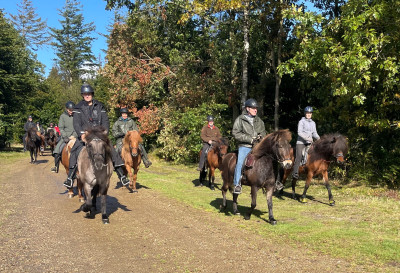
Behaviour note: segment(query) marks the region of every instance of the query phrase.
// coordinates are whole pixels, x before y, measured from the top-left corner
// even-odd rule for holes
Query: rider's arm
[[[207,134],[207,124],[205,127],[204,125],[201,131],[201,135],[200,136],[202,140],[204,143],[208,143],[211,139]]]
[[[118,121],[114,123],[112,130],[112,134],[115,138],[119,138],[124,136],[125,134],[122,132],[121,131],[118,125]]]
[[[238,117],[235,121],[233,126],[232,133],[232,134],[236,140],[240,143],[243,143],[252,144],[252,136],[243,132],[243,125],[241,119],[240,121],[240,117]]]
[[[317,132],[316,127],[316,125],[314,121],[313,123],[313,127],[312,138],[316,140],[320,139],[320,137]]]
[[[101,111],[101,124],[102,122],[101,126],[103,126],[107,131],[108,132],[110,128],[110,125],[107,113],[103,105],[102,104]]]
[[[304,123],[303,119],[299,121],[298,126],[298,136],[302,139],[305,144],[308,142],[310,143],[312,142],[312,138],[310,134],[304,130]]]

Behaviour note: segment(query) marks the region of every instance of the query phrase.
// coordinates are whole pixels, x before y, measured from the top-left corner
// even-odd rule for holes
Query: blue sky
[[[86,23],[93,22],[96,27],[96,31],[93,35],[93,37],[97,38],[92,44],[92,50],[97,59],[100,53],[103,60],[105,55],[102,51],[107,49],[106,38],[100,35],[100,33],[107,34],[107,26],[111,23],[114,16],[114,11],[105,11],[106,2],[103,0],[79,0],[82,6],[82,12]],[[59,11],[63,8],[65,1],[63,0],[31,0],[33,7],[36,8],[36,12],[42,19],[47,21],[48,26],[60,29],[61,27],[59,20],[63,18],[59,15]],[[48,47],[36,51],[38,60],[46,66],[45,71],[46,77],[54,63],[56,56],[52,47],[48,45]],[[7,18],[10,18],[8,14],[17,14],[17,4],[21,4],[22,0],[0,0],[0,8],[4,9]]]

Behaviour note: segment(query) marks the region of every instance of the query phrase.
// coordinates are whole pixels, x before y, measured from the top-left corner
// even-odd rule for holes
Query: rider
[[[246,112],[237,117],[235,121],[233,126],[232,133],[234,137],[238,142],[239,149],[238,150],[238,157],[234,175],[234,194],[241,194],[241,187],[240,182],[243,164],[246,157],[249,153],[256,142],[260,139],[266,135],[265,125],[261,118],[257,116],[257,111],[258,105],[255,99],[249,98],[245,103],[245,108]]]
[[[36,124],[37,131],[40,132],[40,133],[43,137],[44,133],[44,130],[42,126],[41,126],[39,121],[37,121]]]
[[[28,119],[24,126],[25,133],[23,137],[23,146],[24,146],[23,150],[26,151],[26,142],[27,132],[30,128],[35,127],[35,123],[32,120],[32,116],[30,115],[29,114]]]
[[[316,126],[315,122],[311,119],[313,111],[313,109],[311,106],[307,106],[304,110],[305,117],[302,117],[298,124],[298,138],[296,144],[296,154],[295,161],[292,173],[292,178],[299,179],[298,171],[302,158],[303,151],[307,148],[312,144],[313,140],[318,140],[320,137],[316,130]]]
[[[129,112],[127,108],[121,108],[120,110],[121,116],[114,124],[112,129],[112,133],[113,135],[116,139],[116,149],[119,155],[121,154],[122,147],[123,143],[123,140],[127,132],[132,130],[139,131],[139,130],[134,120],[129,117],[128,116]],[[148,158],[146,151],[143,145],[139,143],[139,149],[141,153],[143,161],[144,164],[146,168],[151,167],[152,163]]]
[[[207,124],[203,126],[202,130],[201,131],[201,135],[200,135],[203,142],[203,145],[200,158],[199,165],[197,169],[197,171],[201,171],[203,169],[206,158],[207,151],[210,147],[213,141],[217,141],[222,137],[219,128],[214,125],[214,117],[210,115],[207,118]]]
[[[46,129],[46,133],[47,133],[51,130],[53,130],[55,135],[56,133],[56,131],[54,127],[54,124],[52,122],[48,125],[50,126]]]
[[[58,172],[59,166],[59,164],[61,160],[62,152],[62,148],[72,137],[77,138],[78,136],[74,129],[73,122],[73,111],[75,107],[75,105],[72,101],[68,101],[65,105],[66,109],[61,115],[59,119],[59,127],[61,135],[62,136],[58,138],[58,140],[57,144],[53,152],[53,154],[55,161],[55,166],[50,170],[53,172]]]
[[[68,188],[72,188],[77,168],[77,161],[79,153],[84,146],[85,136],[85,131],[98,126],[103,126],[108,132],[109,128],[109,120],[104,106],[97,100],[93,99],[94,91],[92,87],[89,84],[85,83],[81,86],[81,93],[83,100],[76,105],[74,111],[73,125],[78,137],[78,138],[71,150],[69,166],[70,166],[67,179],[63,184]],[[122,167],[124,163],[111,144],[112,159],[115,170],[122,184],[127,185],[130,181],[123,173]]]
[[[58,138],[61,134],[59,127],[56,123],[54,127],[54,128],[57,134],[57,136]]]

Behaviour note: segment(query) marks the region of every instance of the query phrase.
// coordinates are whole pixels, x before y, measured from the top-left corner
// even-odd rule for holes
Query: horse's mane
[[[144,142],[143,141],[142,137],[141,137],[139,132],[135,130],[131,131],[128,131],[125,136],[123,142],[123,150],[125,150],[129,155],[130,153],[130,145],[129,147],[130,143],[129,139],[131,132],[136,132],[138,137],[138,142],[140,143]]]
[[[217,148],[221,146],[229,146],[229,140],[225,137],[220,137],[222,138],[218,139],[218,141],[214,142],[217,144],[213,146],[216,148]]]
[[[111,156],[111,144],[107,134],[105,128],[101,126],[97,127],[95,127],[87,131],[85,138],[87,142],[88,143],[97,138],[105,142],[106,144],[106,158],[110,158]]]
[[[271,152],[272,144],[282,139],[287,141],[290,142],[292,138],[292,136],[291,132],[287,129],[282,129],[284,130],[279,130],[274,132],[267,135],[262,139],[260,143],[259,143],[253,148],[252,153],[256,158],[260,158],[266,154]]]
[[[348,150],[348,143],[347,138],[338,133],[334,133],[332,134],[328,134],[324,135],[318,140],[314,143],[314,148],[313,146],[312,152],[316,154],[320,154],[322,156],[330,157],[334,151],[341,151],[344,155],[347,154]]]

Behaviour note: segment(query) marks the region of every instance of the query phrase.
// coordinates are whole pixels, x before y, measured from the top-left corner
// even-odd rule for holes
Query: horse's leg
[[[240,215],[240,212],[238,211],[237,204],[238,194],[233,193],[233,214],[236,215]]]
[[[329,172],[325,171],[323,173],[323,179],[326,187],[328,191],[329,203],[330,206],[334,206],[335,204],[335,200],[334,202],[333,196],[331,192],[331,187],[329,183],[328,177],[328,173]]]
[[[99,185],[95,185],[93,188],[92,193],[92,206],[90,212],[90,214],[89,218],[93,219],[95,218],[96,210],[96,205],[97,197],[99,193]]]
[[[273,187],[271,187],[267,190],[266,194],[267,204],[268,205],[269,219],[270,224],[275,225],[276,225],[277,221],[274,219],[273,212],[273,204],[272,200],[273,192],[274,192]]]
[[[215,180],[215,167],[210,167],[209,172],[210,172],[209,175],[209,185],[211,190],[215,190],[214,182]]]
[[[304,190],[302,196],[301,196],[299,201],[302,203],[307,203],[306,197],[306,193],[310,185],[313,175],[314,174],[310,171],[308,171],[305,185]]]
[[[79,202],[83,202],[81,203],[85,202],[84,198],[82,194],[82,191],[83,185],[80,179],[78,177],[77,182],[78,194]]]
[[[295,190],[297,180],[296,178],[292,178],[292,198],[295,199],[296,199],[296,195]]]
[[[125,167],[127,171],[128,175],[130,179],[130,181],[129,185],[132,190],[133,186],[133,174],[132,167],[128,164],[126,164]]]
[[[222,204],[220,206],[220,212],[224,211],[225,210],[227,205],[226,202],[226,195],[228,188],[225,183],[224,183],[221,190],[222,191],[222,195],[223,199]]]
[[[132,184],[132,188],[133,192],[137,192],[136,185],[137,179],[137,175],[139,167],[138,165],[134,170],[133,168]]]
[[[103,224],[107,224],[109,223],[109,219],[106,212],[106,199],[107,195],[106,194],[102,194],[101,197],[101,211]]]
[[[257,187],[253,185],[251,188],[251,198],[252,196],[251,206],[247,214],[245,214],[244,218],[247,220],[249,220],[251,216],[251,215],[254,210],[256,206],[257,195],[258,189]]]
[[[92,190],[93,190],[92,186],[86,183],[84,185],[84,189],[86,197],[86,201],[81,207],[84,212],[89,212],[91,213],[87,213],[86,216],[88,218],[90,218],[93,205],[92,204],[93,199],[92,198]]]

